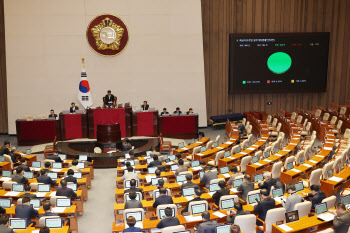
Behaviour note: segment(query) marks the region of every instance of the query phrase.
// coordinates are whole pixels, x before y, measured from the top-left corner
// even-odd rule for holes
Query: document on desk
[[[157,177],[154,175],[155,176],[150,175],[146,175],[145,178],[146,178],[146,182],[149,183],[151,182],[151,179]]]
[[[156,228],[150,229],[150,232],[153,233],[158,233],[162,232],[162,229]]]
[[[242,154],[247,155],[249,153],[243,152],[239,152]]]
[[[254,145],[256,144],[252,145],[252,147],[259,147],[259,145]]]
[[[196,171],[202,170],[202,167],[200,166],[195,167],[191,168]]]
[[[141,221],[140,221],[136,222],[137,223],[133,226],[135,227],[139,227],[137,228],[143,229],[143,222]],[[127,225],[129,224],[124,224]]]
[[[275,155],[280,157],[284,155],[279,154],[275,154]]]
[[[314,155],[317,157],[324,158],[326,156],[318,155]]]
[[[119,159],[120,162],[124,162],[126,160],[124,159]]]
[[[51,169],[52,172],[61,172],[62,169]]]
[[[309,162],[316,164],[317,162],[313,160],[309,160]]]
[[[234,159],[236,159],[234,157],[230,156],[226,158],[233,160]]]
[[[52,207],[52,212],[55,213],[63,213],[65,211],[66,207],[54,207],[53,209]]]
[[[35,230],[31,231],[31,233],[39,233],[41,231],[39,230]]]
[[[280,224],[282,225],[278,225],[279,228],[287,232],[288,232],[293,230],[294,229],[290,227],[285,224]]]
[[[291,169],[291,171],[298,173],[302,172],[301,171],[297,169],[293,169],[295,168]]]
[[[212,214],[220,218],[227,217],[225,216],[227,215],[222,213],[218,211],[216,212],[215,212]]]
[[[215,191],[213,192],[212,192],[207,193],[211,196],[214,196],[212,195],[216,192]]]
[[[301,164],[304,166],[309,167],[314,167],[312,165],[308,164]]]
[[[263,161],[267,162],[271,162],[273,160],[264,159]]]
[[[292,150],[286,149],[281,150],[283,151],[290,152]]]
[[[37,192],[34,194],[38,197],[45,197],[47,193],[45,192]],[[50,197],[52,194],[51,192]],[[56,192],[55,191],[55,193],[56,193]]]
[[[40,171],[42,169],[40,168],[30,168],[35,171]]]
[[[203,156],[205,154],[199,153],[197,155]]]
[[[324,213],[316,216],[318,217],[318,218],[324,221],[328,222],[333,220],[335,216],[331,213]]]
[[[245,150],[255,150],[255,148],[251,147],[250,147]]]
[[[188,148],[184,147],[182,148],[180,149],[182,150],[186,150],[184,151],[189,150]]]
[[[232,188],[229,190],[235,193],[238,193],[238,190],[235,188]]]
[[[222,174],[225,178],[229,178],[230,176],[230,174],[226,173],[227,174]]]
[[[334,148],[329,147],[325,147],[322,149],[327,150],[332,150]]]
[[[121,169],[124,170],[126,169],[126,166],[122,166]]]
[[[4,196],[17,196],[22,192],[9,191],[11,192],[7,192]]]
[[[9,181],[13,178],[9,177],[2,177],[0,180],[1,181],[6,181],[4,182]]]
[[[192,196],[188,196],[185,198],[189,201],[193,200],[195,198]]]
[[[334,176],[328,179],[328,180],[336,182],[339,182],[343,180],[343,178],[338,177]]]
[[[228,142],[226,142],[224,143],[230,145],[234,143],[230,141],[226,141]]]
[[[289,145],[297,145],[297,143],[289,143]]]
[[[258,163],[254,163],[254,165],[258,166],[262,166],[263,164],[256,162]]]
[[[56,192],[51,192],[50,197],[56,196]]]
[[[171,165],[176,164],[173,162],[167,162],[169,163],[165,163],[170,166]]]
[[[185,216],[185,218],[187,222],[200,221],[202,220],[202,216],[198,216],[188,215],[190,216]]]
[[[267,140],[265,140],[260,139],[260,140],[257,141],[261,142],[265,142]]]

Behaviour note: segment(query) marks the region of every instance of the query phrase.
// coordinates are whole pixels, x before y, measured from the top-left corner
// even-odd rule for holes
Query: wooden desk
[[[327,197],[333,195],[334,195],[342,189],[350,186],[350,167],[346,165],[342,171],[338,173],[334,173],[333,176],[337,177],[342,178],[342,180],[338,182],[333,181],[329,180],[321,180],[321,190],[325,193]]]
[[[148,109],[150,110],[145,112],[143,111],[137,111],[132,113],[132,130],[133,136],[152,136],[157,137],[158,135],[158,110],[152,109],[154,110]]]
[[[8,170],[8,171],[12,170],[11,167],[11,166],[10,162],[0,162],[0,166],[1,170]]]
[[[69,228],[68,226],[64,226],[61,228],[52,228],[50,229],[50,233],[67,233],[69,232]],[[23,230],[17,230],[14,232],[19,233],[32,233],[32,231],[36,230],[40,230],[33,227],[28,227],[27,229]]]
[[[183,148],[174,149],[173,152],[173,154],[180,153],[191,153],[194,148],[199,146],[203,146],[207,144],[206,143],[211,139],[208,137],[202,137],[201,139],[192,144],[187,145]]]
[[[206,151],[202,153],[198,153],[193,155],[194,160],[198,160],[202,161],[203,159],[206,163],[210,160],[208,159],[215,159],[216,153],[223,150],[230,150],[230,148],[236,144],[234,143],[238,140],[236,139],[231,139],[226,142],[219,145],[218,147],[209,149]]]
[[[25,193],[23,192],[22,192],[15,196],[11,195],[12,196],[5,196],[6,193],[8,193],[8,191],[2,190],[0,190],[0,197],[3,198],[18,198],[23,194]],[[78,190],[74,192],[77,194],[77,198],[81,198],[82,192],[81,190]],[[44,197],[45,198],[50,199],[50,195],[52,192],[51,190],[49,193],[48,191]],[[31,194],[36,194],[36,192],[31,192]]]
[[[59,119],[61,127],[61,138],[62,140],[66,140],[80,138],[87,138],[88,136],[88,123],[87,116],[86,112],[82,111],[78,111],[74,114],[71,114],[70,111],[62,111],[59,115]]]
[[[322,221],[317,219],[317,216],[307,217],[309,216],[303,216],[305,217],[300,217],[299,221],[297,221],[290,223],[285,224],[293,229],[293,231],[288,231],[288,233],[293,232],[310,232],[306,230],[309,228],[319,226],[318,230],[321,230],[325,228],[329,227],[333,225],[333,221],[327,222]],[[287,233],[287,232],[278,227],[276,224],[273,224],[272,227],[272,233]]]

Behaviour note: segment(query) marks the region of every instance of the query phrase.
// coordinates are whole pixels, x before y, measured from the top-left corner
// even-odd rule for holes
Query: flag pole
[[[85,68],[84,58],[82,58],[83,68]]]

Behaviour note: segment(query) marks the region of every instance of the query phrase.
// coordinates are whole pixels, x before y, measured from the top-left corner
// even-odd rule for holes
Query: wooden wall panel
[[[6,64],[5,43],[5,37],[4,16],[4,5],[3,0],[0,0],[0,133],[7,133],[8,131],[8,120],[7,115],[8,117],[7,106],[7,91],[6,72]]]
[[[230,0],[202,0],[202,7],[205,71],[207,106],[208,117],[233,112],[242,112],[254,110],[275,113],[281,108],[291,111],[295,111],[297,107],[305,109],[311,109],[316,105],[326,107],[331,101],[343,105],[350,96],[350,13],[350,1],[346,0]],[[330,32],[331,36],[330,40],[327,91],[320,93],[296,93],[264,94],[228,94],[229,64],[229,33],[278,33],[280,32]],[[268,101],[272,101],[272,105],[267,105]]]

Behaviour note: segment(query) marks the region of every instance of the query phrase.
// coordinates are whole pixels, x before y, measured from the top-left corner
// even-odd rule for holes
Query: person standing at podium
[[[146,100],[145,102],[144,100],[143,105],[141,105],[142,110],[144,111],[148,111],[149,107],[149,105],[148,105]]]
[[[107,93],[106,97],[105,95],[105,100],[104,102],[105,106],[110,108],[114,106],[113,105],[115,97],[112,93],[111,95],[111,90],[108,90]]]
[[[80,109],[76,106],[75,105],[74,101],[73,103],[72,101],[70,109],[70,113],[75,113],[76,110],[78,110]]]
[[[48,118],[52,118],[56,119],[57,118],[57,114],[55,114],[53,109],[51,109],[50,114],[48,117]]]

